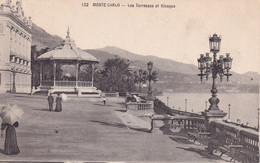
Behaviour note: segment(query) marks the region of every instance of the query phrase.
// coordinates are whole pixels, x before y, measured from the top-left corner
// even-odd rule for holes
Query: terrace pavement
[[[4,142],[4,137],[0,137],[0,160],[43,161],[123,161],[146,162],[221,162],[225,161],[217,156],[211,155],[201,146],[190,143],[186,141],[182,142],[176,140],[173,135],[167,135],[160,132],[158,128],[152,133],[129,129],[123,121],[129,121],[121,118],[125,117],[129,117],[124,115],[125,108],[123,104],[123,99],[119,98],[109,99],[105,107],[98,98],[71,98],[63,102],[63,112],[50,112],[48,109],[46,96],[34,96],[18,94],[0,94],[0,105],[9,104],[15,104],[22,108],[24,112],[19,128],[16,129],[19,148],[21,152],[17,155],[10,156],[3,154]]]

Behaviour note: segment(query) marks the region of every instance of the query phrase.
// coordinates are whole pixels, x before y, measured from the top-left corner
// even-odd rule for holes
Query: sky
[[[69,25],[71,37],[75,40],[77,46],[82,49],[91,49],[102,48],[106,46],[115,46],[142,55],[152,55],[185,63],[197,65],[197,59],[199,55],[209,51],[209,47],[208,38],[215,33],[222,37],[220,54],[230,53],[233,60],[232,70],[238,73],[244,73],[248,71],[260,72],[259,64],[260,60],[260,0],[219,0],[215,1],[209,0],[112,0],[22,0],[25,16],[31,16],[34,23],[41,27],[50,34],[57,35],[64,39]],[[136,5],[136,3],[141,4],[162,4],[175,5],[175,8],[133,8],[127,7],[128,3]],[[93,3],[120,3],[121,7],[93,7]],[[82,3],[88,3],[90,7],[82,7]]]

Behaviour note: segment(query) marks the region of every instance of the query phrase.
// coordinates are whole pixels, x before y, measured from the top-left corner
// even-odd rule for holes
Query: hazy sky
[[[34,23],[41,27],[51,34],[65,38],[68,25],[70,26],[71,36],[76,42],[77,46],[83,49],[87,49],[102,48],[106,46],[115,46],[142,55],[153,55],[164,58],[168,58],[173,60],[197,65],[197,59],[201,53],[209,52],[208,39],[209,35],[216,33],[222,35],[222,41],[220,54],[231,53],[231,57],[234,57],[232,70],[239,73],[243,73],[249,71],[255,71],[260,72],[259,64],[260,58],[260,0],[156,0],[112,0],[23,0],[23,8],[26,16],[31,16]],[[131,4],[168,4],[177,6],[173,9],[163,8],[137,8],[121,7],[117,8],[113,7],[93,7],[92,4],[98,2],[115,3],[120,2],[121,6]],[[82,7],[82,3],[89,3],[89,7]]]

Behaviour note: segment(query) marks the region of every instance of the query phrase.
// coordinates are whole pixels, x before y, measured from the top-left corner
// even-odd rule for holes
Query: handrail
[[[257,157],[258,161],[259,159],[259,136],[257,131],[251,129],[243,128],[243,127],[230,124],[223,122],[217,121],[213,121],[212,120],[211,125],[215,126],[212,128],[216,130],[214,131],[220,132],[222,128],[223,130],[227,132],[227,134],[234,138],[233,139],[237,140],[239,144],[243,145],[243,149],[246,151],[250,151],[246,153],[247,157],[248,157],[253,160]],[[249,155],[247,154],[251,153],[254,155]],[[252,158],[253,157],[255,158]]]
[[[137,103],[139,102],[129,102],[127,103],[126,104],[126,109],[129,110],[148,110],[153,109],[153,103],[151,102],[144,103],[142,102]]]
[[[92,87],[92,82],[90,81],[55,81],[55,86],[60,87],[77,87],[75,86],[82,87]],[[42,81],[41,84],[43,86],[54,86],[54,82],[52,81]]]
[[[170,129],[174,129],[178,128],[183,129],[186,131],[194,130],[198,132],[210,131],[212,137],[218,132],[226,132],[230,137],[234,141],[231,143],[237,143],[243,146],[241,151],[246,158],[251,162],[256,160],[258,163],[259,159],[259,138],[258,131],[254,128],[223,121],[212,120],[208,125],[207,120],[203,115],[181,111],[179,110],[171,109],[159,100],[155,100],[155,109],[157,109],[159,113],[161,112],[165,114],[172,115],[174,116],[168,116],[156,117],[150,116],[151,120],[151,128],[150,133],[153,129],[153,120],[169,120],[171,121],[170,125]]]
[[[108,97],[119,97],[119,92],[111,93],[107,93],[106,91],[105,96]]]
[[[60,87],[75,87],[76,85],[76,81],[55,81],[55,86]]]
[[[53,81],[48,81],[44,80],[46,81],[41,81],[41,86],[53,86]]]

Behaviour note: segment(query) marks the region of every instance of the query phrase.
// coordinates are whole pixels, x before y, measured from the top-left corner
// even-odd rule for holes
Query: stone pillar
[[[13,77],[12,90],[13,93],[16,93],[16,81],[15,83],[16,78],[15,75],[16,77],[16,72],[14,70],[12,73]]]
[[[205,118],[205,122],[206,130],[209,131],[210,131],[209,125],[211,121],[222,121],[224,117],[225,117],[227,113],[226,113],[221,110],[204,110],[206,111],[202,112],[202,114]]]
[[[79,64],[77,60],[76,67],[76,87],[78,87],[78,77],[79,69],[78,71],[79,67]]]
[[[94,64],[91,64],[92,68],[92,87],[94,87]]]
[[[40,62],[40,86],[42,86],[42,78],[43,74],[42,70],[43,64],[44,63]]]
[[[53,62],[53,85],[55,88],[56,76],[56,64],[54,60]]]

